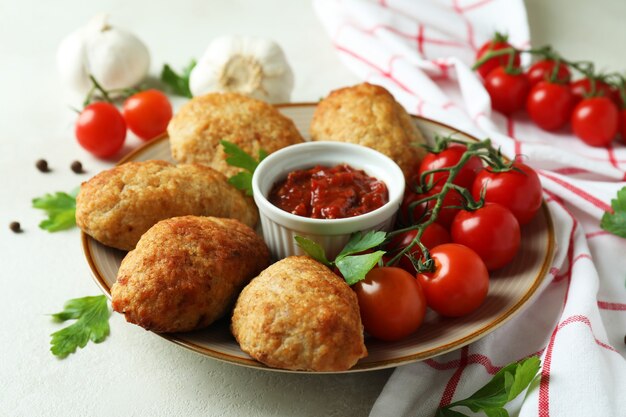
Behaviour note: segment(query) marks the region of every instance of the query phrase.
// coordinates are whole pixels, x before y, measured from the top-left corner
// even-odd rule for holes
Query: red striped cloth
[[[555,133],[544,132],[532,124],[524,113],[508,118],[491,111],[489,98],[480,81],[470,68],[477,50],[496,30],[508,33],[512,44],[523,48],[531,44],[524,5],[522,0],[314,0],[314,6],[341,60],[363,80],[386,87],[409,112],[437,120],[479,137],[489,137],[509,156],[524,154],[527,162],[539,172],[556,229],[558,248],[547,282],[531,306],[502,327],[480,340],[457,351],[429,360],[397,368],[372,409],[371,416],[432,416],[438,406],[469,396],[503,366],[513,361],[537,354],[542,358],[541,379],[508,407],[512,416],[626,416],[626,344],[626,241],[600,230],[599,220],[626,179],[626,149],[621,140],[605,148],[589,148],[565,129]]]

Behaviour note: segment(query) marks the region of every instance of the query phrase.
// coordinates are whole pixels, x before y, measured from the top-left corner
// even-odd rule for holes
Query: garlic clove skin
[[[241,36],[225,36],[214,39],[209,45],[190,75],[190,89],[193,95],[197,96],[212,92],[235,92],[272,103],[288,102],[294,85],[293,73],[280,46],[272,40],[260,38]]]
[[[150,63],[150,56],[147,48],[143,42],[130,32],[107,25],[106,16],[97,16],[85,26],[73,32],[62,41],[57,52],[57,66],[63,82],[78,93],[86,94],[92,86],[89,76],[91,73],[105,89],[109,90],[130,88],[140,83],[148,74]]]
[[[119,30],[109,30],[87,37],[85,49],[86,62],[85,68],[87,72],[92,74],[105,89],[120,89],[132,87],[140,83],[146,76],[149,70],[150,60],[148,51],[144,44],[136,37],[128,32]]]
[[[62,82],[73,90],[81,94],[86,94],[91,85],[87,72],[83,64],[85,52],[84,50],[83,31],[84,30],[80,29],[73,32],[62,41],[57,51],[57,68],[61,78]]]

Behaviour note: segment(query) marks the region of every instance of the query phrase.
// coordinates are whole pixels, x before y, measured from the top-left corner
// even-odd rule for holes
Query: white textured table
[[[157,74],[165,61],[178,69],[192,57],[199,57],[212,37],[224,34],[247,34],[273,38],[283,46],[297,78],[292,101],[316,101],[332,89],[359,81],[340,64],[308,0],[288,1],[218,1],[184,0],[158,4],[146,0],[127,2],[69,1],[0,0],[0,268],[0,311],[3,321],[0,333],[0,415],[23,416],[173,416],[270,416],[326,416],[367,415],[390,370],[337,376],[284,374],[238,367],[192,353],[126,322],[116,313],[111,320],[111,335],[103,344],[91,345],[62,361],[49,354],[49,334],[59,328],[45,315],[60,310],[67,299],[100,293],[83,258],[78,230],[50,234],[36,228],[43,215],[30,207],[32,198],[50,192],[71,190],[88,177],[111,166],[112,162],[96,160],[77,146],[73,136],[74,115],[68,106],[81,104],[68,98],[59,84],[54,62],[57,45],[66,34],[99,12],[109,12],[113,24],[133,30],[151,48],[152,74]],[[528,0],[529,15],[533,37],[538,43],[551,42],[568,57],[594,59],[601,67],[626,69],[626,59],[620,54],[626,35],[622,26],[626,5],[622,0],[589,2],[564,0]],[[45,175],[34,168],[38,158],[47,159],[53,171]],[[88,173],[78,176],[68,168],[73,160],[81,160]],[[13,234],[7,226],[13,219],[20,222],[25,233]],[[140,142],[132,139],[128,147],[136,147]]]

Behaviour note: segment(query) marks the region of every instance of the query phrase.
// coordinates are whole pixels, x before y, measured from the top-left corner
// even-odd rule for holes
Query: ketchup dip
[[[364,171],[355,169],[344,163],[333,167],[327,167],[318,165],[310,169],[296,170],[289,173],[287,178],[274,184],[269,195],[269,201],[281,209],[296,215],[318,219],[335,219],[352,217],[373,211],[388,202],[388,193],[387,186],[381,181],[367,175]]]

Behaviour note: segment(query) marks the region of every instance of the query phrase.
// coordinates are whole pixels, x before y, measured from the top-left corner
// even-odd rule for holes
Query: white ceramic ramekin
[[[304,236],[315,241],[325,248],[327,257],[332,260],[346,244],[351,234],[358,231],[381,230],[390,230],[393,226],[395,215],[402,201],[405,185],[403,173],[395,162],[386,156],[370,148],[349,143],[316,141],[288,146],[271,154],[262,161],[255,170],[252,181],[254,199],[259,209],[263,237],[275,259],[304,253],[293,238],[297,235]],[[373,211],[354,217],[338,219],[315,219],[294,215],[275,206],[267,199],[272,187],[277,182],[286,178],[288,173],[295,170],[312,168],[316,165],[333,166],[344,163],[384,182],[388,188],[389,200],[385,205]]]

